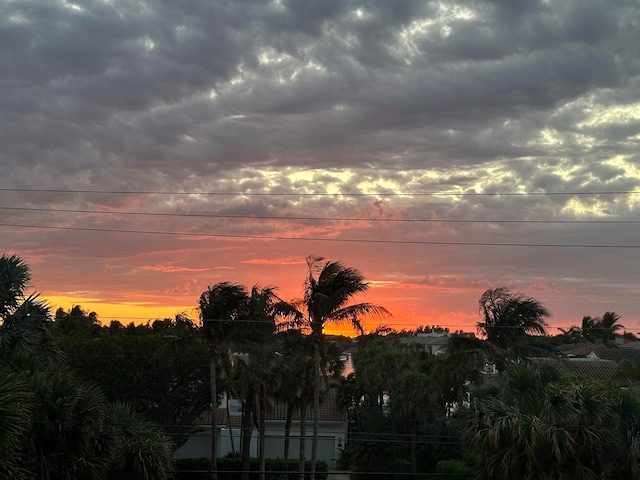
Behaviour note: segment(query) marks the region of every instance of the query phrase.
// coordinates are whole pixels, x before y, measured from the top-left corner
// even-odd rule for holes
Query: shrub
[[[177,471],[175,475],[175,480],[201,480],[210,479],[209,467],[211,461],[207,458],[196,458],[194,459],[183,459],[177,460]],[[239,478],[241,467],[241,459],[233,457],[225,457],[217,459],[218,475],[218,480],[235,480]],[[284,471],[284,461],[281,459],[265,459],[266,480],[280,480],[280,472]],[[328,464],[324,461],[316,461],[316,479],[321,480],[327,480],[328,476]],[[289,461],[288,469],[289,473],[289,480],[298,480],[298,460],[293,459]],[[259,476],[259,463],[257,458],[252,458],[250,462],[251,480],[257,480]],[[310,471],[311,461],[305,461],[305,471]],[[310,478],[306,474],[305,478]]]
[[[442,474],[448,474],[447,478],[455,480],[461,479],[462,480],[472,476],[474,473],[473,469],[463,460],[459,459],[448,459],[439,461],[436,468],[437,473]],[[455,476],[451,474],[457,474]]]

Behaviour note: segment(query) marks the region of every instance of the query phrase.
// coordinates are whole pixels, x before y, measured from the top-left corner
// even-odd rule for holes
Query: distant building
[[[548,365],[554,367],[560,376],[583,376],[594,380],[605,381],[614,381],[624,388],[630,387],[633,381],[625,376],[620,374],[619,369],[620,363],[625,360],[633,362],[633,359],[640,357],[640,350],[622,349],[615,347],[607,347],[600,344],[587,344],[574,349],[567,355],[563,357],[544,357],[528,358],[532,363],[540,365]]]
[[[400,343],[407,346],[412,346],[420,349],[432,354],[442,354],[444,353],[449,342],[450,336],[449,332],[443,331],[436,331],[438,332],[424,333],[419,333],[414,336],[405,336],[399,338]]]
[[[347,438],[347,412],[337,406],[335,389],[330,388],[320,406],[319,425],[319,438],[317,454],[318,460],[325,460],[330,467],[334,467]],[[216,421],[218,458],[240,449],[240,433],[241,409],[240,402],[234,399],[229,399],[229,408],[223,407],[217,409]],[[189,437],[186,443],[176,451],[175,457],[179,459],[186,458],[211,458],[211,411],[207,411],[199,418],[194,426],[194,431]],[[266,431],[265,454],[267,458],[282,458],[284,449],[284,435],[287,409],[285,404],[277,403],[266,413]],[[299,458],[300,414],[296,410],[290,432],[289,458],[294,459]],[[306,415],[305,457],[309,460],[311,456],[313,415],[311,404]],[[258,456],[258,433],[254,427],[251,442],[251,456]]]

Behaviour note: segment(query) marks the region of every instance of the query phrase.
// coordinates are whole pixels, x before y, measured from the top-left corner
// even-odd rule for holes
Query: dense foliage
[[[0,478],[11,480],[39,479],[56,480],[98,480],[116,478],[126,479],[157,480],[168,479],[173,469],[173,445],[161,431],[136,414],[126,405],[119,403],[109,403],[98,386],[78,378],[68,366],[53,335],[54,326],[47,305],[34,295],[24,297],[24,293],[30,279],[29,267],[18,257],[1,255],[0,263]]]
[[[638,478],[640,471],[638,460],[640,456],[640,398],[635,391],[623,392],[617,385],[580,378],[559,378],[555,372],[547,368],[518,365],[509,369],[502,378],[498,393],[480,399],[460,414],[461,428],[471,461],[475,465],[478,479],[565,479]]]

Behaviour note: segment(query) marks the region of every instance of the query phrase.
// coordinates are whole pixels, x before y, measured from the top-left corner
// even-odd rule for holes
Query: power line
[[[572,192],[377,192],[365,193],[361,192],[315,193],[271,192],[251,192],[231,191],[227,192],[205,191],[174,191],[134,190],[130,191],[110,190],[77,190],[6,188],[0,187],[0,191],[27,193],[59,193],[74,194],[78,193],[87,194],[113,194],[122,195],[133,194],[156,195],[186,195],[193,196],[197,195],[210,196],[243,196],[247,197],[256,196],[268,196],[321,197],[368,197],[375,196],[382,197],[427,196],[583,196],[640,194],[640,190],[600,191]]]
[[[125,212],[101,210],[22,207],[12,207],[0,206],[0,210],[59,213],[101,214],[127,216],[145,216],[191,218],[248,219],[262,220],[325,221],[355,221],[401,223],[445,223],[478,224],[593,224],[613,225],[626,224],[640,224],[640,220],[534,220],[512,219],[503,220],[451,219],[388,218],[344,217],[283,216],[269,215],[210,214],[206,213],[182,213],[129,211]]]
[[[490,242],[470,242],[407,240],[361,239],[339,238],[296,237],[242,234],[215,234],[209,233],[175,232],[148,230],[116,229],[102,228],[74,227],[17,224],[9,223],[0,223],[0,226],[18,228],[27,228],[109,233],[146,234],[197,237],[232,239],[247,239],[266,240],[316,242],[343,243],[389,244],[404,245],[458,246],[520,247],[571,248],[628,248],[632,249],[640,248],[640,244],[577,244],[567,243],[563,244],[541,243],[522,243],[506,242],[502,243]]]

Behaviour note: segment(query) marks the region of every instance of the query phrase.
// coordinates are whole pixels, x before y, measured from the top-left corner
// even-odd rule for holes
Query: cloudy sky
[[[383,323],[401,329],[424,323],[471,330],[478,319],[477,300],[485,289],[502,285],[542,301],[552,313],[551,328],[580,323],[582,316],[616,311],[629,331],[640,332],[640,6],[636,0],[274,0],[156,0],[0,0],[0,252],[19,254],[32,267],[33,285],[54,307],[78,304],[99,314],[99,319],[143,322],[195,307],[201,291],[220,281],[278,286],[282,298],[300,297],[309,254],[321,255],[361,270],[373,287],[362,300],[385,305],[395,315]]]

